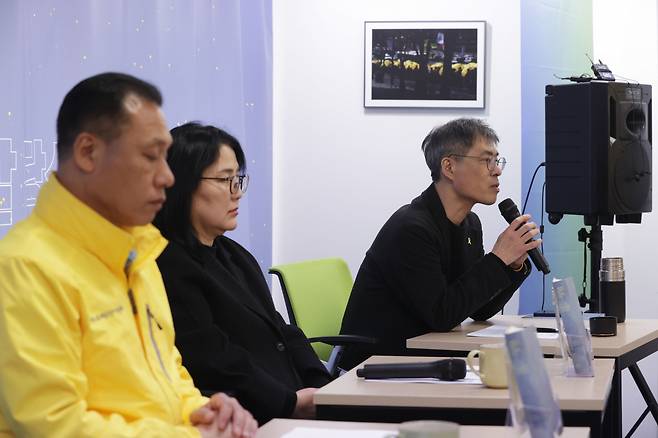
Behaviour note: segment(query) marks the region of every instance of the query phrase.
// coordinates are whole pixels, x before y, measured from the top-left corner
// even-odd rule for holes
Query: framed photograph
[[[484,108],[485,33],[486,23],[482,21],[428,21],[424,22],[365,22],[365,66],[364,107],[409,107]]]

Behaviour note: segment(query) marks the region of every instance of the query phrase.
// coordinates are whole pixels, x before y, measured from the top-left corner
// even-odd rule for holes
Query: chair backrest
[[[274,266],[270,268],[269,272],[276,275],[280,281],[291,324],[295,324],[302,329],[308,338],[323,336],[334,336],[339,333],[344,312],[352,289],[353,281],[349,268],[344,260],[340,258],[328,258]],[[322,343],[314,343],[313,348],[320,358],[326,361],[330,355],[332,347]]]

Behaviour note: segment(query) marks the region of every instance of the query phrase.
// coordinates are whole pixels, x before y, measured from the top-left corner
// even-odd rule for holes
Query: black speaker
[[[599,81],[559,85],[546,86],[545,108],[546,211],[550,214],[570,214],[604,218],[603,224],[612,224],[612,216],[616,216],[618,222],[639,222],[642,213],[651,211],[652,131],[651,85]]]

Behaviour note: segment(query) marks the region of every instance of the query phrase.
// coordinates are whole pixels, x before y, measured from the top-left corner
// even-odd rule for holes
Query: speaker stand
[[[579,298],[581,306],[589,303],[589,312],[596,313],[600,313],[602,308],[600,297],[599,272],[602,255],[603,241],[603,236],[601,223],[607,223],[609,219],[608,216],[602,218],[598,216],[584,216],[585,225],[592,226],[589,232],[584,228],[578,231],[578,240],[582,242],[586,242],[591,254],[590,259],[590,298],[587,298],[583,293]]]
[[[585,227],[578,231],[578,240],[587,244],[590,251],[590,298],[587,298],[584,292],[578,297],[581,307],[590,306],[586,313],[598,313],[602,312],[600,296],[599,271],[602,257],[603,239],[601,224],[608,224],[609,216],[584,216],[585,225],[591,226],[589,233]],[[533,317],[555,317],[555,312],[540,310],[533,313]]]

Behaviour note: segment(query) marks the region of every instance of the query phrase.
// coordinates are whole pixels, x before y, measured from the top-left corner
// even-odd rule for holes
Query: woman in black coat
[[[246,190],[249,179],[245,172],[245,158],[239,142],[229,134],[215,127],[189,123],[172,130],[173,143],[168,152],[168,162],[177,182],[167,192],[167,200],[154,222],[170,243],[157,261],[165,284],[173,316],[176,334],[176,344],[183,357],[183,363],[202,392],[213,393],[221,390],[231,393],[248,409],[261,424],[275,417],[313,418],[315,410],[312,398],[316,388],[330,382],[330,377],[301,330],[285,323],[274,307],[268,286],[254,257],[244,247],[222,234],[237,227],[239,201]]]

